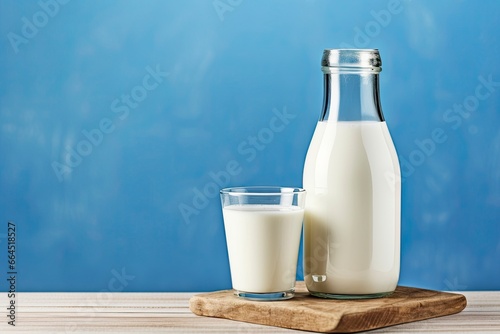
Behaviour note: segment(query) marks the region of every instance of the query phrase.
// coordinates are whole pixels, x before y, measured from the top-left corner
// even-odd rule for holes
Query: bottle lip
[[[378,49],[324,49],[323,56],[321,62],[323,72],[328,73],[337,72],[342,70],[367,72],[377,73],[382,70],[382,62]]]

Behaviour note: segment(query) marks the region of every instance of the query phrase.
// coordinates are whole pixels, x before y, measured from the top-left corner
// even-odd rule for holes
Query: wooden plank
[[[7,326],[4,307],[8,301],[6,293],[0,293],[0,333],[162,333],[258,333],[262,334],[281,333],[305,333],[301,331],[210,317],[195,316],[189,309],[189,300],[195,293],[113,293],[105,302],[100,293],[18,293],[19,306],[16,327]],[[465,310],[457,314],[373,330],[369,333],[500,333],[500,291],[460,292],[467,297],[468,304]]]
[[[190,303],[190,308],[192,312],[198,315],[222,318],[286,328],[328,333],[335,332],[350,333],[374,329],[457,313],[463,310],[467,304],[466,299],[463,295],[408,287],[398,287],[393,294],[385,298],[358,300],[330,300],[313,297],[306,292],[303,285],[299,285],[295,297],[291,300],[268,302],[261,302],[245,300],[234,296],[232,291],[228,290],[198,295],[191,298]]]

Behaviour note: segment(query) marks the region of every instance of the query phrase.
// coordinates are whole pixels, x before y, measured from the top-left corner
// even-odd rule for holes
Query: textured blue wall
[[[402,261],[401,284],[440,289],[500,289],[500,192],[500,3],[496,1],[296,1],[282,0],[96,1],[56,0],[26,1],[2,0],[0,8],[0,279],[7,271],[6,232],[9,219],[17,224],[18,290],[29,291],[194,291],[230,288],[230,276],[217,188],[232,185],[302,185],[303,160],[322,105],[322,78],[320,60],[323,48],[343,47],[379,48],[382,56],[381,90],[384,113],[402,162],[403,178]],[[283,125],[281,132],[266,130],[272,121]]]

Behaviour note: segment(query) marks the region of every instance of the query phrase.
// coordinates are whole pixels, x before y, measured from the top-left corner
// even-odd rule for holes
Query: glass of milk
[[[221,197],[232,284],[236,296],[253,300],[281,300],[293,298],[295,291],[296,268],[304,214],[305,194],[305,189],[285,187],[256,186],[254,187],[240,187],[221,189]]]

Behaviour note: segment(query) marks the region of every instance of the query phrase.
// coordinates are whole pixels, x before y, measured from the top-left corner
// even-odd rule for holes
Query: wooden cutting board
[[[297,282],[295,297],[289,300],[265,302],[244,300],[233,295],[233,290],[228,290],[196,295],[190,299],[190,308],[193,313],[202,316],[216,317],[285,328],[327,333],[334,332],[350,333],[380,328],[388,326],[448,315],[460,312],[466,307],[467,301],[463,295],[409,287],[398,286],[393,294],[385,298],[357,300],[339,300],[323,299],[311,296],[307,291],[303,282]]]

